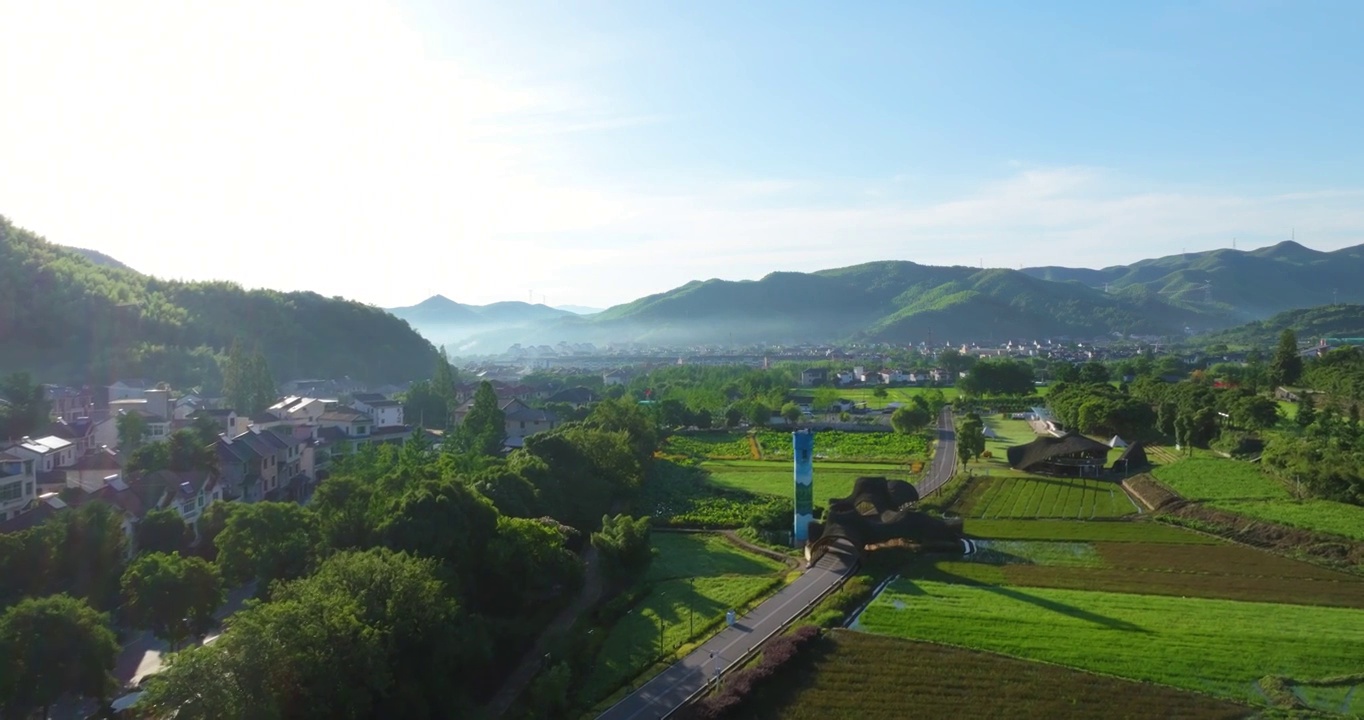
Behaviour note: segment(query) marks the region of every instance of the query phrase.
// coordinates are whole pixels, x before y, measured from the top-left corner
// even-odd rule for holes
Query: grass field
[[[851,388],[839,390],[839,397],[847,399],[860,404],[865,402],[868,408],[882,408],[891,403],[902,403],[909,402],[914,396],[930,392],[932,388],[916,387],[890,388],[883,388],[888,395],[883,398],[875,396],[876,388],[865,388]],[[955,387],[938,388],[949,403],[959,395]],[[810,388],[792,388],[791,392],[795,394],[806,394],[810,393]]]
[[[973,538],[1073,541],[1137,542],[1146,543],[1208,545],[1222,544],[1221,540],[1172,526],[1146,521],[1085,522],[1061,520],[1002,520],[974,519],[965,523],[965,532]]]
[[[865,630],[894,636],[960,645],[1211,693],[1246,703],[1259,701],[1254,682],[1267,675],[1281,674],[1299,677],[1321,677],[1358,672],[1364,663],[1364,610],[1092,591],[976,585],[905,579],[894,582],[864,612],[859,622]],[[1356,711],[1364,711],[1364,697],[1358,698]]]
[[[605,696],[649,667],[660,655],[660,623],[662,627],[662,647],[664,652],[673,652],[707,627],[721,621],[727,609],[741,607],[780,584],[786,573],[786,566],[768,558],[739,549],[718,535],[689,533],[653,533],[652,542],[659,552],[649,567],[645,582],[652,584],[652,590],[624,616],[613,624],[582,690],[582,696],[592,702]]]
[[[927,460],[931,442],[925,434],[908,435],[891,432],[863,432],[823,431],[814,434],[814,450],[816,458],[864,462],[886,462],[897,463]],[[792,459],[792,438],[790,433],[770,430],[764,430],[756,434],[764,459]]]
[[[1257,519],[1364,540],[1364,507],[1323,500],[1297,500],[1277,478],[1260,471],[1256,465],[1228,459],[1204,456],[1192,458],[1158,468],[1151,474],[1187,499],[1203,502],[1211,506]]]
[[[1088,720],[1092,718],[1177,718],[1189,720],[1218,720],[1245,717],[1247,708],[1201,695],[977,651],[847,631],[833,631],[808,656],[754,701],[751,716],[763,720],[897,720],[908,717],[1027,717],[1057,720]]]
[[[636,512],[648,515],[656,525],[685,527],[726,528],[742,527],[753,515],[781,511],[790,512],[792,501],[790,492],[784,496],[760,494],[718,486],[709,482],[709,475],[704,469],[662,459],[655,461],[636,501]]]
[[[1085,478],[1003,477],[978,478],[973,482],[957,505],[955,510],[965,518],[1053,518],[1086,519],[1119,517],[1135,513],[1137,509],[1117,483]]]
[[[713,485],[732,490],[784,497],[793,497],[793,470],[790,462],[748,461],[708,461],[701,464],[701,468],[709,473],[708,480]],[[821,463],[816,461],[814,468],[814,498],[817,506],[826,508],[828,499],[845,497],[850,493],[856,478],[865,475],[908,479],[907,467],[903,465],[864,463]]]

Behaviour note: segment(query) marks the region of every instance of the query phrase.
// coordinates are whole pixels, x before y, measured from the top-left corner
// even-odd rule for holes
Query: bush
[[[754,689],[777,675],[779,671],[790,663],[807,647],[820,637],[821,630],[812,626],[802,626],[788,634],[775,638],[766,645],[758,662],[751,667],[735,672],[725,681],[720,691],[697,702],[686,716],[700,720],[720,720],[724,718],[739,717],[738,711]]]

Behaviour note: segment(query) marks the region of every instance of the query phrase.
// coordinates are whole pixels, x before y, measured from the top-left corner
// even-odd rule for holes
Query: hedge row
[[[738,711],[755,688],[768,681],[798,656],[800,652],[820,637],[820,630],[812,626],[802,626],[791,632],[771,640],[763,650],[760,660],[754,666],[735,672],[724,681],[720,691],[704,698],[692,705],[684,716],[693,720],[718,720],[739,717]]]

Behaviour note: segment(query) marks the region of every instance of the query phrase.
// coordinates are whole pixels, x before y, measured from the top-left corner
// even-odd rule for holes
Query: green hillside
[[[1170,303],[1228,315],[1236,322],[1254,321],[1290,308],[1329,304],[1335,302],[1364,303],[1364,287],[1357,280],[1364,275],[1364,251],[1359,246],[1328,252],[1313,250],[1290,240],[1272,246],[1250,251],[1223,249],[1144,260],[1125,266],[1114,266],[1099,270],[1056,267],[1025,268],[1022,272],[1044,280],[1073,281],[1095,288],[1122,291],[1138,287],[1161,296]]]
[[[1264,320],[1253,322],[1214,333],[1198,338],[1209,343],[1224,343],[1230,345],[1264,347],[1273,345],[1284,329],[1292,329],[1300,341],[1311,341],[1326,338],[1364,338],[1364,305],[1346,304],[1336,304],[1284,311]]]
[[[217,358],[235,339],[263,351],[276,379],[347,376],[376,384],[427,377],[437,358],[435,348],[402,321],[370,305],[304,292],[247,291],[232,283],[192,283],[162,280],[121,267],[97,264],[77,251],[54,245],[0,217],[0,370],[31,370],[41,381],[103,384],[120,377],[144,377],[181,386],[217,383]]]
[[[1220,311],[1207,312],[1166,302],[1158,295],[1105,293],[1078,282],[1051,282],[1014,270],[927,266],[898,261],[871,263],[813,273],[773,273],[758,281],[707,280],[615,307],[588,319],[587,324],[598,331],[639,329],[639,338],[662,341],[702,342],[720,340],[735,327],[743,329],[745,338],[779,341],[867,340],[902,342],[922,340],[930,333],[956,341],[1063,335],[1086,337],[1105,333],[1176,334],[1186,326],[1215,327],[1228,323]]]

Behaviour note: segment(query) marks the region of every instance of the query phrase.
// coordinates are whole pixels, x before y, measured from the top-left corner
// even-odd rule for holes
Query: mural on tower
[[[793,530],[795,547],[802,547],[808,540],[808,530],[813,517],[813,434],[808,430],[792,432],[793,444],[794,474],[794,521]]]

